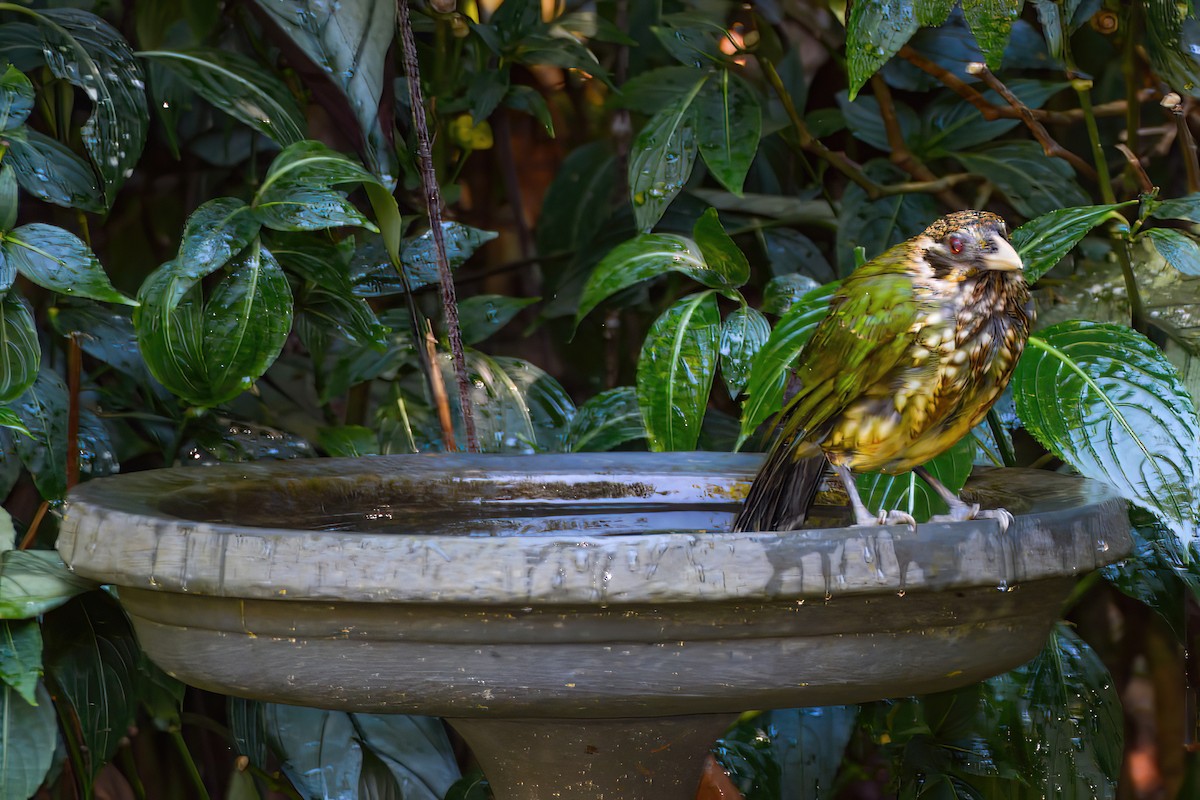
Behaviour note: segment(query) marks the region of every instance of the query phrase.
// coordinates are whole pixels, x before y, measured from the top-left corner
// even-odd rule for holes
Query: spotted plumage
[[[849,493],[858,524],[912,520],[905,513],[882,511],[877,517],[865,509],[855,489],[852,472],[880,471],[894,475],[916,469],[929,481],[921,465],[951,446],[982,420],[1007,383],[1028,337],[1033,311],[1019,256],[1008,241],[1004,220],[988,212],[964,211],[941,218],[916,237],[895,246],[859,268],[845,280],[831,301],[830,311],[799,356],[794,372],[800,387],[781,414],[779,436],[735,523],[736,530],[785,530],[803,523],[827,461],[834,466]],[[979,512],[936,483],[956,519],[972,518]]]

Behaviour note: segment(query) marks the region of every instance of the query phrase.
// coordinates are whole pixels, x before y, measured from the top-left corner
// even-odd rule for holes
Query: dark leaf
[[[251,700],[229,696],[227,700],[227,716],[235,752],[248,758],[251,764],[262,769],[267,769],[269,755],[267,739],[265,711],[267,704],[261,701]]]
[[[706,165],[715,178],[731,192],[740,196],[747,173],[758,149],[761,132],[761,114],[759,100],[754,90],[729,70],[720,70],[716,76],[706,82],[695,102],[696,137],[700,153]]]
[[[94,171],[87,161],[56,140],[31,129],[23,128],[5,134],[10,148],[4,163],[11,165],[22,188],[32,196],[40,200],[68,208],[75,208],[86,212],[99,213],[105,209],[104,193]]]
[[[661,19],[662,25],[653,27],[653,32],[663,48],[682,64],[690,67],[701,68],[724,62],[728,58],[720,51],[720,40],[729,35],[724,27],[713,18],[702,13],[682,12],[664,15]]]
[[[0,166],[0,232],[9,230],[16,225],[18,211],[18,183],[15,170],[9,165]]]
[[[1168,199],[1154,205],[1150,215],[1160,219],[1181,219],[1200,224],[1200,191],[1183,197]]]
[[[522,309],[539,302],[540,298],[519,298],[490,294],[469,297],[459,302],[459,316],[462,339],[465,344],[475,344],[485,340],[510,322]]]
[[[23,73],[11,65],[7,65],[4,73],[0,75],[0,132],[8,132],[23,124],[33,110],[35,99],[33,85]]]
[[[35,619],[11,620],[0,617],[0,685],[11,688],[30,705],[37,705],[37,689],[42,672],[42,641],[40,623]],[[4,785],[0,778],[0,788]],[[0,756],[0,762],[6,760]]]
[[[630,386],[621,386],[599,393],[580,406],[571,422],[568,434],[569,452],[605,451],[646,436],[646,429],[638,404],[636,388]]]
[[[627,108],[648,116],[652,116],[693,91],[698,82],[707,80],[710,74],[707,70],[686,66],[669,66],[649,70],[633,76],[620,88],[620,94],[614,97],[613,102],[619,107]]]
[[[132,305],[136,302],[123,295],[113,287],[94,253],[82,240],[61,228],[43,223],[29,223],[3,234],[2,251],[9,265],[34,282],[46,288],[63,294]]]
[[[1142,234],[1149,238],[1154,247],[1167,263],[1183,274],[1191,276],[1200,276],[1200,247],[1195,238],[1180,230],[1165,228],[1150,228]]]
[[[365,297],[404,293],[404,284],[392,265],[382,243],[376,239],[370,239],[355,254],[349,270],[355,294]],[[438,282],[437,258],[431,230],[418,235],[405,238],[402,244],[401,259],[410,286],[413,290]],[[497,233],[470,227],[457,222],[444,221],[442,227],[450,270],[456,269],[472,256],[479,247],[497,237]]]
[[[845,92],[838,92],[837,97],[838,105],[852,134],[858,139],[884,152],[890,152],[892,148],[883,119],[878,102],[873,96],[867,95],[860,96],[851,102]],[[906,142],[917,140],[921,125],[919,117],[909,106],[899,102],[894,102],[894,111],[901,134]]]
[[[267,736],[271,747],[282,761],[282,771],[304,797],[336,800],[354,800],[357,796],[358,783],[362,765],[362,753],[350,715],[344,712],[268,703],[264,710]]]
[[[62,500],[66,492],[67,429],[68,402],[67,387],[57,374],[48,370],[42,370],[33,384],[16,400],[9,404],[32,435],[15,437],[14,443],[18,456],[31,475],[42,497],[52,501]]]
[[[742,307],[728,314],[722,326],[719,349],[721,373],[731,398],[736,398],[744,391],[750,375],[752,361],[770,336],[770,324],[760,312],[748,307]]]
[[[680,94],[671,104],[658,111],[645,125],[634,141],[628,168],[628,179],[637,228],[648,233],[658,222],[690,177],[698,149],[693,103],[707,79],[702,74],[689,90]]]
[[[977,108],[956,93],[946,92],[930,103],[923,115],[923,129],[918,141],[911,145],[916,153],[926,158],[936,158],[956,150],[963,150],[990,142],[1021,124],[1019,119],[1009,118],[986,120]],[[1048,99],[1069,85],[1064,83],[1015,78],[1006,81],[1006,86],[1029,108],[1041,108]],[[994,105],[1003,106],[1006,102],[993,89],[983,92],[983,98]]]
[[[545,98],[540,92],[532,87],[518,84],[510,87],[503,100],[503,106],[528,114],[536,119],[543,127],[547,135],[551,137],[555,136],[553,118]]]
[[[1089,197],[1076,183],[1072,168],[1066,161],[1046,156],[1040,145],[1032,141],[1008,141],[969,152],[960,152],[952,154],[966,169],[986,176],[1022,215],[1031,218],[1065,207],[1088,205]]]
[[[330,457],[354,457],[380,454],[378,436],[372,429],[357,425],[351,425],[331,428],[319,428],[317,443]]]
[[[769,280],[763,291],[762,312],[779,316],[784,314],[798,301],[810,292],[818,288],[820,284],[812,278],[799,273],[792,273],[777,276]]]
[[[868,259],[875,257],[892,245],[907,239],[923,230],[937,215],[936,206],[931,197],[925,194],[902,194],[871,201],[860,187],[854,185],[846,187],[838,220],[836,250],[840,274],[848,274],[855,266],[854,251],[855,247],[864,247]],[[905,179],[903,174],[886,162],[874,161],[868,163],[866,171],[871,178],[882,183]]]
[[[537,227],[537,246],[539,255],[544,258],[573,252],[589,243],[608,215],[616,182],[616,158],[607,142],[600,141],[586,144],[572,151],[564,160],[545,195]]]
[[[393,714],[353,714],[353,722],[363,745],[386,764],[400,790],[399,796],[405,800],[442,800],[447,790],[460,776],[453,749],[441,718]]]
[[[54,704],[45,688],[39,682],[36,692],[37,705],[31,705],[10,686],[0,684],[0,730],[5,731],[4,747],[0,754],[0,796],[12,798],[34,797],[53,763],[58,735],[58,727]]]
[[[27,302],[13,289],[0,296],[0,403],[7,403],[22,395],[34,382],[40,369],[41,354],[36,325]]]
[[[695,449],[717,366],[721,323],[715,295],[712,291],[705,291],[680,299],[655,321],[647,335],[638,361],[637,376],[637,394],[651,449],[655,451],[689,451]]]

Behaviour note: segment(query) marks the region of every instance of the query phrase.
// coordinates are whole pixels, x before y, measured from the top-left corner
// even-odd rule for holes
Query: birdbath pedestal
[[[988,507],[1008,507],[1016,522],[1004,533],[994,520],[892,527],[729,533],[729,523],[760,461],[756,455],[618,453],[518,457],[447,455],[318,460],[164,470],[89,481],[71,494],[58,545],[65,562],[82,575],[114,585],[147,654],[167,672],[192,685],[244,697],[351,711],[436,715],[446,718],[470,744],[499,800],[579,799],[691,800],[710,744],[744,710],[851,703],[945,690],[984,679],[1019,665],[1038,653],[1077,577],[1128,554],[1131,547],[1123,502],[1096,482],[1039,471],[996,470],[977,475],[968,492]]]

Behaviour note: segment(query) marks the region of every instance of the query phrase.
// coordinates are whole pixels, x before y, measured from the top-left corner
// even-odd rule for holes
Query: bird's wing
[[[802,387],[782,412],[784,436],[805,438],[816,431],[868,388],[883,379],[900,364],[914,338],[921,306],[915,297],[912,277],[893,256],[898,248],[894,248],[850,275],[832,301],[829,313],[816,330],[799,358],[796,372]]]

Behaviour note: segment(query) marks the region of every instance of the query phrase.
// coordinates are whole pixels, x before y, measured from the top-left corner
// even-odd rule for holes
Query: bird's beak
[[[1021,257],[1009,242],[1001,236],[997,235],[991,240],[995,250],[984,255],[984,261],[988,269],[1000,271],[1019,271],[1023,269]]]

